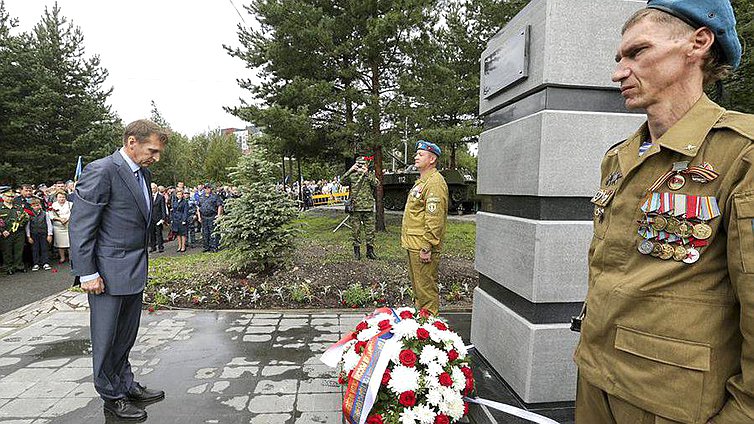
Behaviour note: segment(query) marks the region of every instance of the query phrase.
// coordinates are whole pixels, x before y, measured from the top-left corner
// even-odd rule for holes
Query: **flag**
[[[78,180],[82,172],[83,164],[82,160],[82,156],[79,156],[78,159],[75,172],[74,181],[75,182]]]

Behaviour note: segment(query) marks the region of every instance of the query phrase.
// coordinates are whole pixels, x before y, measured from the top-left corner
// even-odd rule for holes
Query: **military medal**
[[[687,221],[683,221],[678,225],[678,229],[676,234],[680,237],[685,238],[687,238],[691,236],[693,232],[693,228],[691,224]]]
[[[673,257],[675,251],[673,247],[674,246],[672,246],[668,244],[664,244],[662,245],[661,246],[661,251],[660,256],[659,254],[660,259],[667,260]]]
[[[687,249],[683,246],[679,245],[674,248],[674,249],[673,259],[680,262],[686,259],[688,253]]]
[[[648,240],[643,240],[640,244],[638,249],[641,254],[647,255],[651,254],[653,251],[654,245],[655,244]]]
[[[675,174],[677,175],[673,175],[667,180],[667,185],[671,190],[676,191],[680,189],[685,185],[686,181],[682,174]]]
[[[704,223],[700,223],[693,226],[692,232],[693,236],[697,239],[704,240],[708,239],[712,233],[712,228],[708,225]]]
[[[649,254],[654,257],[658,257],[661,255],[662,251],[662,247],[660,243],[654,243],[652,248],[652,252]]]
[[[681,222],[681,221],[676,218],[672,217],[671,217],[667,219],[667,223],[665,229],[666,232],[673,234],[678,235],[678,228]]]
[[[593,196],[593,198],[589,201],[599,207],[603,208],[607,206],[611,200],[615,190],[601,189]]]
[[[599,222],[601,222],[604,216],[605,209],[601,207],[595,206],[593,214],[594,218]]]
[[[700,256],[700,254],[698,250],[693,247],[691,247],[687,249],[687,255],[683,262],[687,264],[692,264],[698,261]]]
[[[654,215],[651,225],[655,230],[660,231],[666,229],[667,223],[668,222],[666,218],[661,215],[656,215],[655,217]]]

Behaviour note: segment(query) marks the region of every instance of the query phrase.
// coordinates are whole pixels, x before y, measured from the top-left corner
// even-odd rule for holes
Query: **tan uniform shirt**
[[[586,315],[575,359],[581,375],[596,386],[643,409],[670,420],[686,423],[704,423],[714,415],[716,424],[754,422],[754,141],[754,116],[726,111],[703,96],[684,117],[666,132],[643,156],[637,155],[640,143],[649,138],[646,124],[630,138],[608,152],[602,163],[601,195],[595,196],[594,234],[589,253],[589,284]],[[688,223],[688,229],[705,221],[709,228],[677,240],[648,227],[662,227],[661,216]],[[669,259],[661,247],[646,255],[647,244],[687,248]],[[687,170],[673,173],[672,178],[648,192],[650,187],[676,165],[681,170],[687,160]],[[705,182],[690,169],[712,169],[720,175]],[[712,217],[717,203],[720,216]],[[679,174],[686,182],[679,188]],[[644,242],[644,253],[638,251]]]
[[[404,249],[417,251],[423,249],[440,252],[446,227],[448,204],[448,188],[443,176],[434,168],[426,175],[416,181],[408,196],[404,211],[401,233],[401,245]]]

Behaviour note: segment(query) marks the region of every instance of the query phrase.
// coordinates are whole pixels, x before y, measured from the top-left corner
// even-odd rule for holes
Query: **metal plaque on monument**
[[[599,186],[600,160],[609,147],[632,134],[645,119],[645,115],[626,111],[618,86],[611,81],[616,50],[621,38],[620,30],[627,17],[647,3],[640,0],[608,0],[593,2],[578,0],[533,0],[490,40],[480,59],[480,114],[484,121],[484,131],[480,137],[478,161],[478,193],[483,197],[482,210],[477,214],[476,267],[481,281],[474,294],[471,339],[480,354],[526,406],[536,409],[537,404],[575,400],[576,369],[572,357],[579,335],[569,330],[570,316],[578,315],[587,289],[587,255],[592,233],[593,208],[589,200]]]

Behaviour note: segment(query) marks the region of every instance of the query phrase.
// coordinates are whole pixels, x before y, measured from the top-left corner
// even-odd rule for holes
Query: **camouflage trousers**
[[[367,245],[373,246],[375,238],[375,217],[373,211],[353,211],[351,215],[350,223],[352,228],[352,237],[354,246],[360,246],[362,243],[361,233],[363,228],[364,237]]]

